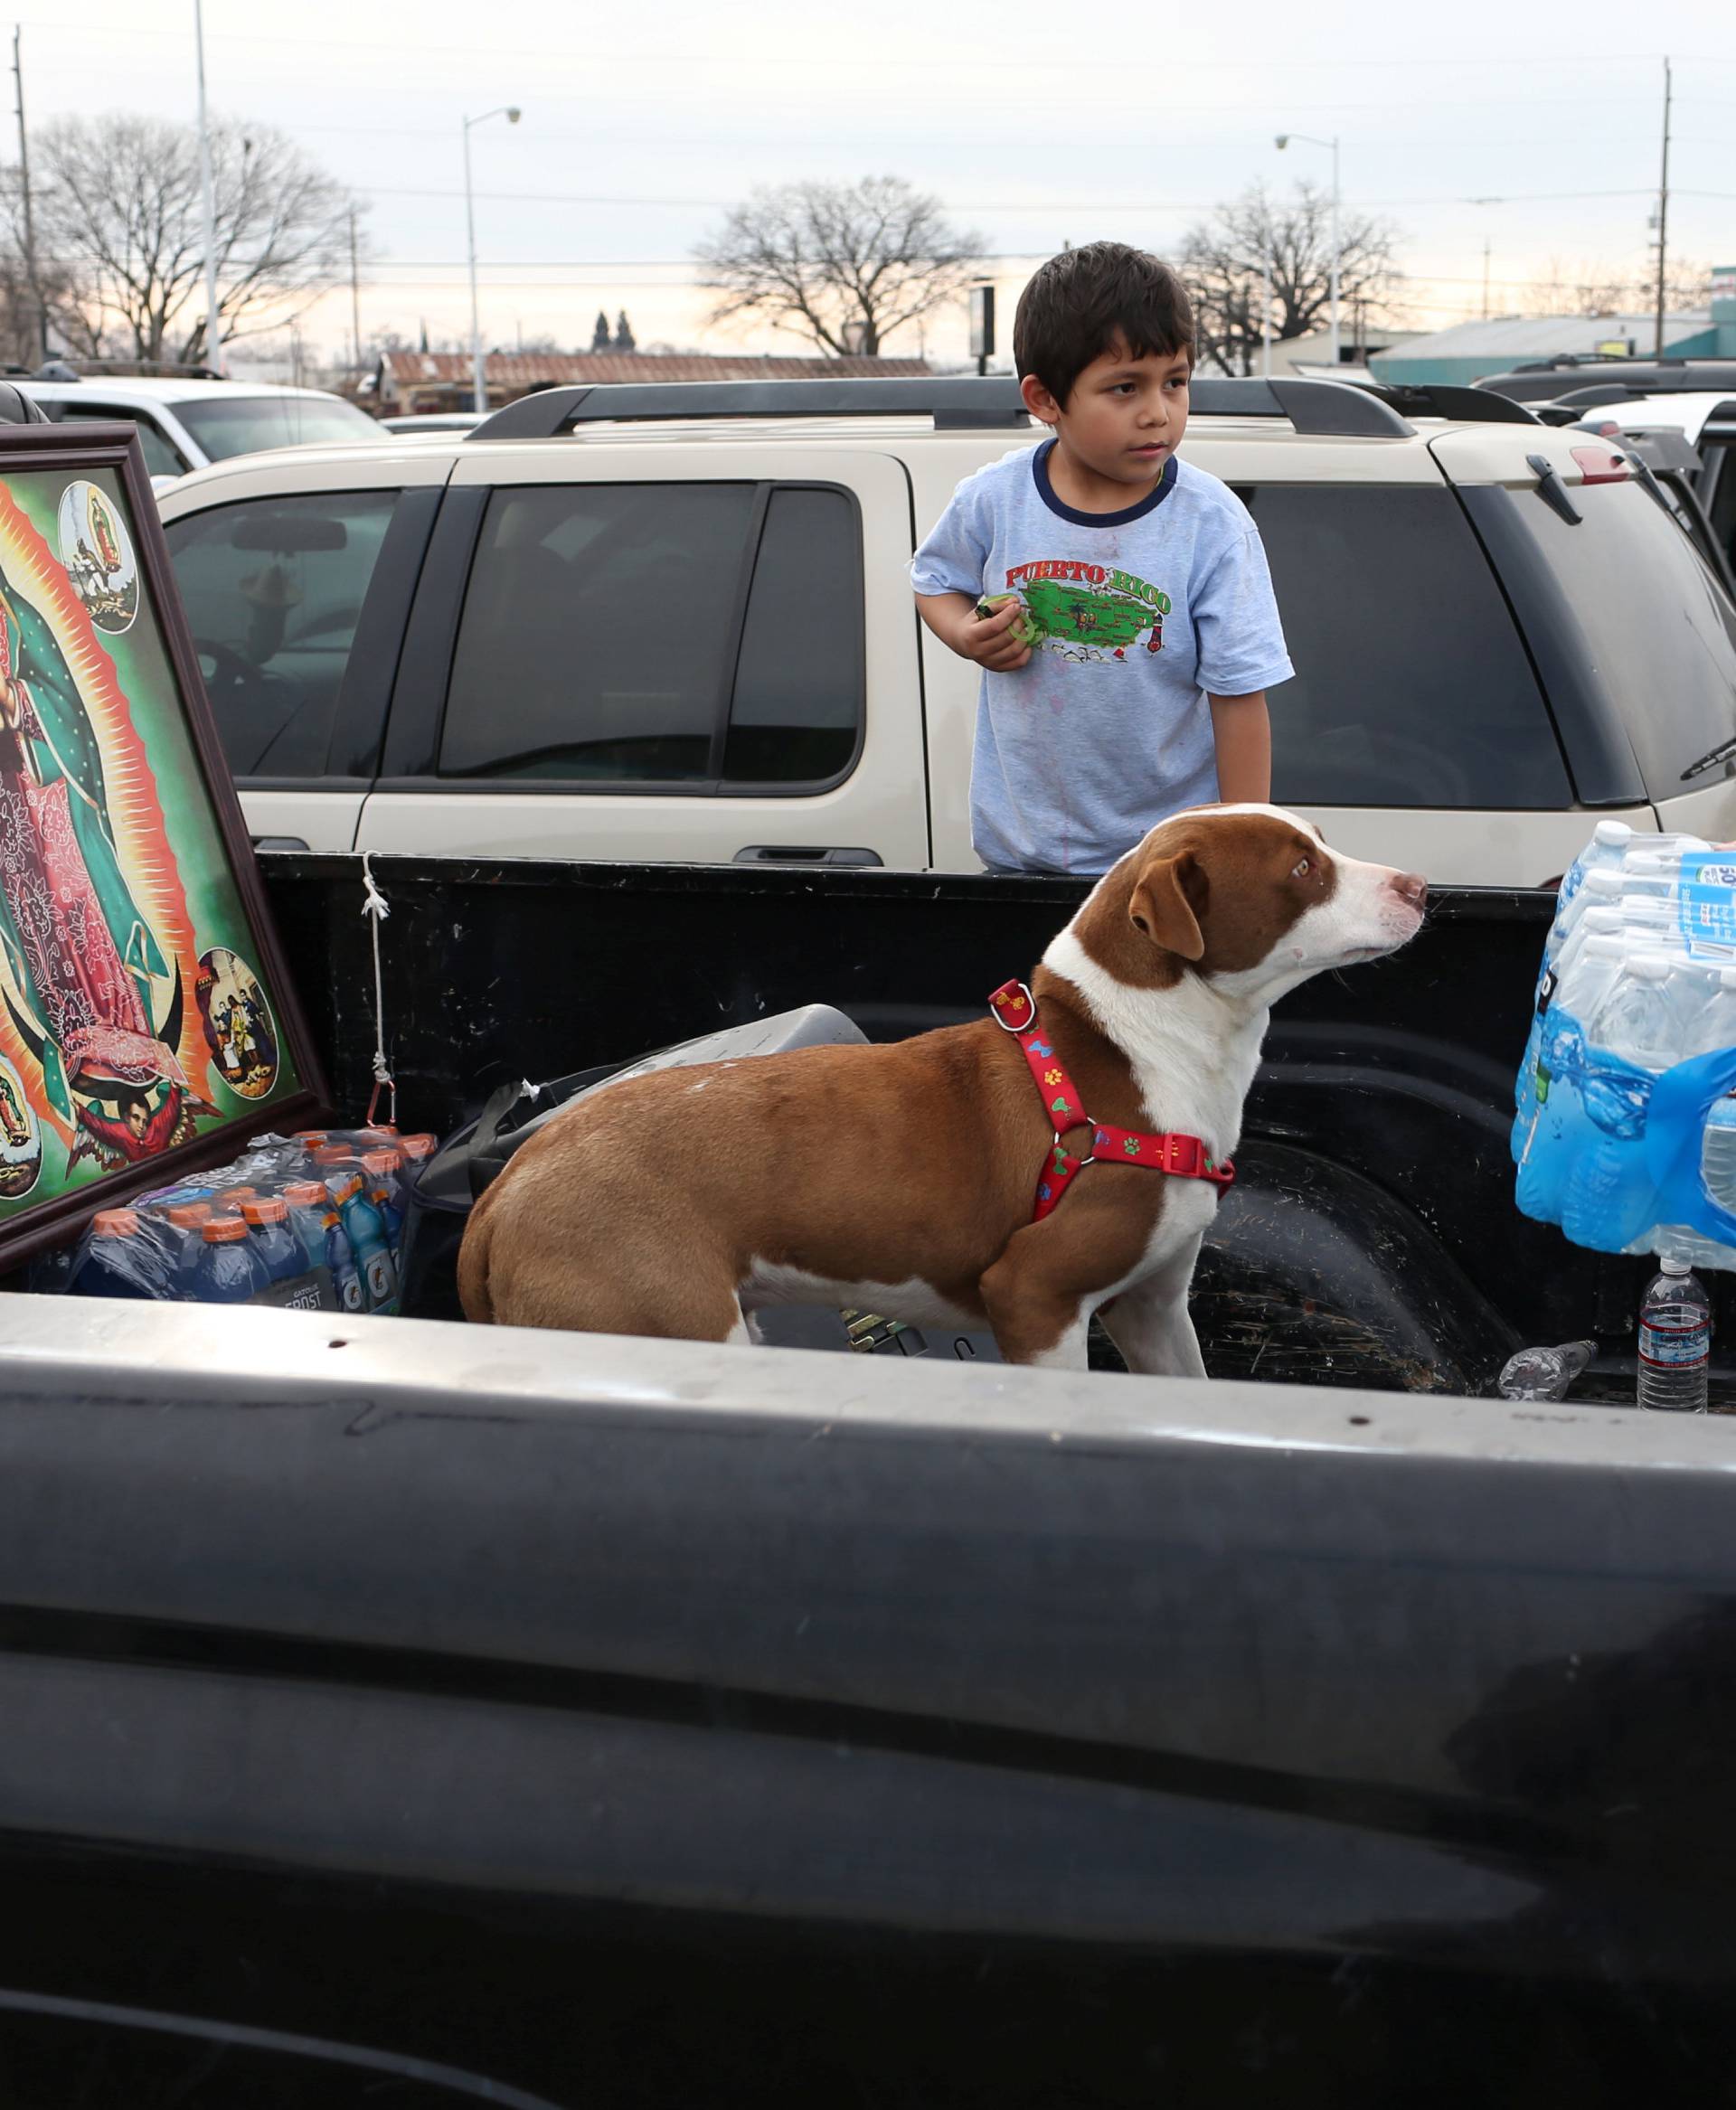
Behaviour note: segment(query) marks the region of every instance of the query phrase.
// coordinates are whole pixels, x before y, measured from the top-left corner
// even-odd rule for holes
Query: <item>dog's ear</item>
[[[1204,909],[1208,888],[1207,877],[1192,851],[1184,848],[1170,856],[1155,858],[1146,865],[1133,889],[1127,908],[1130,923],[1150,942],[1193,962],[1202,958],[1204,947],[1199,918]]]

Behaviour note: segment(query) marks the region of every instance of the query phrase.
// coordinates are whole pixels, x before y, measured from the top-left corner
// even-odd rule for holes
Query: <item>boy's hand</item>
[[[948,640],[958,653],[993,672],[1013,672],[1024,666],[1031,657],[1031,646],[1014,632],[1015,624],[1023,630],[1025,612],[1022,603],[1014,597],[986,617],[979,614],[976,607],[968,608],[953,637]]]

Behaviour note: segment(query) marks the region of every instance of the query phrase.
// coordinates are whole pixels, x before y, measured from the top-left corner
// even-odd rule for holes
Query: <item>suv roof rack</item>
[[[1497,422],[1534,424],[1541,421],[1528,405],[1467,384],[1430,383],[1384,383],[1358,380],[1349,384],[1368,391],[1402,415],[1439,419],[1456,422]]]
[[[831,418],[886,415],[931,416],[937,429],[1026,428],[1030,423],[1015,380],[1009,376],[915,377],[597,384],[550,389],[525,395],[483,419],[466,435],[467,440],[554,438],[589,422],[747,418]],[[1204,377],[1194,381],[1191,407],[1194,415],[1288,418],[1297,431],[1316,435],[1405,437],[1413,429],[1392,405],[1344,382],[1286,377]]]

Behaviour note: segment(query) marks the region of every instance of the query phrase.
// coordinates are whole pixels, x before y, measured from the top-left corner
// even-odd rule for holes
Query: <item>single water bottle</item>
[[[1646,1161],[1644,1141],[1654,1079],[1678,1060],[1684,1028],[1672,976],[1676,963],[1663,952],[1645,952],[1629,958],[1588,1023],[1588,1049],[1580,1094],[1594,1131],[1576,1138],[1560,1220],[1564,1233],[1576,1243],[1608,1252],[1620,1252],[1651,1226],[1655,1187]]]
[[[1681,1255],[1660,1255],[1660,1272],[1647,1286],[1639,1311],[1637,1404],[1644,1409],[1705,1413],[1712,1319],[1709,1294]]]
[[[1558,1400],[1565,1397],[1573,1380],[1584,1371],[1597,1351],[1594,1340],[1587,1339],[1551,1347],[1533,1347],[1519,1352],[1505,1363],[1497,1380],[1499,1393],[1505,1399],[1526,1401]]]
[[[1701,1173],[1703,1182],[1712,1201],[1728,1211],[1736,1214],[1736,1097],[1728,1094],[1715,1101],[1708,1110],[1702,1139]],[[1715,971],[1714,985],[1691,1031],[1685,1052],[1690,1059],[1736,1047],[1736,966]],[[1686,1240],[1673,1241],[1700,1264],[1736,1270],[1736,1249],[1696,1237],[1691,1248]]]
[[[1624,856],[1634,841],[1634,830],[1626,823],[1608,821],[1598,824],[1591,841],[1574,861],[1561,881],[1559,897],[1563,907],[1573,900],[1595,871],[1620,869]]]
[[[1582,947],[1572,975],[1564,980],[1544,1018],[1536,1064],[1534,1107],[1518,1157],[1517,1200],[1523,1211],[1538,1221],[1561,1222],[1566,1189],[1579,1158],[1598,1140],[1585,1105],[1583,1089],[1589,1058],[1586,1021],[1595,1016],[1626,966],[1625,940],[1618,935],[1590,937]]]

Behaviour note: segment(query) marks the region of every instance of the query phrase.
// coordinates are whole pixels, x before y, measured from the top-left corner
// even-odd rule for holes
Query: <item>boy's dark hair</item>
[[[1029,280],[1019,300],[1014,323],[1014,353],[1018,376],[1034,375],[1063,407],[1080,371],[1119,341],[1133,357],[1185,355],[1194,363],[1195,325],[1189,296],[1174,272],[1156,257],[1121,242],[1099,241],[1052,256]]]

